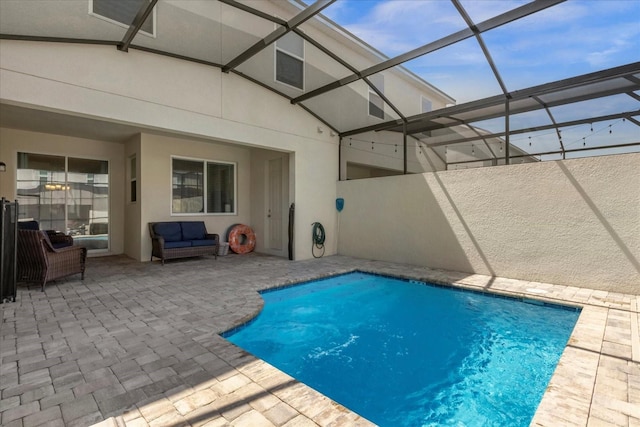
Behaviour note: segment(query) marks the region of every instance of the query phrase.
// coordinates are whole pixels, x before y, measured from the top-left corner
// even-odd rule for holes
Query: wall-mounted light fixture
[[[0,161],[0,172],[6,172],[6,165],[5,163]]]
[[[51,191],[56,191],[69,190],[70,188],[70,186],[66,186],[61,184],[45,184],[45,189]]]

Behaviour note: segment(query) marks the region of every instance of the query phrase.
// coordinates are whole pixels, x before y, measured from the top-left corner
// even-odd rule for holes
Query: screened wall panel
[[[134,39],[132,44],[161,51],[219,64],[221,60],[221,47],[220,4],[216,2],[192,2],[160,0],[155,7],[157,24],[155,37],[149,37],[139,32]]]
[[[371,125],[376,125],[389,120],[397,120],[399,117],[392,109],[385,105],[384,108],[384,119],[369,115],[369,86],[362,81],[357,81],[347,85],[302,102],[302,104],[309,108],[326,121],[335,125],[338,131],[345,131]]]
[[[605,2],[586,0],[571,0],[482,34],[508,89],[513,91],[601,69],[614,67],[638,60],[638,52],[640,48],[640,37],[638,37],[638,16],[640,16],[640,2],[634,1]]]
[[[403,139],[401,134],[390,132],[369,132],[344,138],[341,143],[341,158],[346,167],[346,179],[358,179],[402,174],[404,170],[403,149]]]
[[[393,57],[439,39],[459,30],[466,28],[465,22],[460,16],[451,2],[436,0],[395,0],[388,2],[384,2],[368,0],[359,0],[351,3],[337,4],[335,8],[331,7],[325,12],[327,16],[388,57]],[[344,8],[347,10],[331,13],[337,8]]]
[[[220,26],[221,56],[221,63],[226,64],[275,30],[277,25],[265,19],[258,17],[234,7],[224,4],[220,4],[221,28]]]
[[[455,103],[460,104],[503,93],[500,86],[475,38],[471,37],[452,45],[447,46],[425,55],[407,62],[403,66],[443,92],[455,99]],[[459,77],[464,74],[464,79]]]
[[[302,43],[302,52],[298,47],[294,48],[286,43],[276,43],[267,47],[237,67],[236,70],[290,97],[294,98],[346,76],[350,74],[350,71],[315,47],[304,41],[296,34],[290,33],[285,37],[295,39]],[[279,66],[284,66],[286,79],[277,78],[279,69],[276,65],[277,54],[289,60],[286,64],[278,63]],[[300,68],[302,75],[297,74]]]
[[[405,128],[399,119],[408,119],[405,130],[431,147],[442,157],[440,148],[462,143],[459,156],[465,157],[469,142],[481,134],[499,133],[491,141],[481,138],[490,153],[504,144],[505,116],[510,113],[511,140],[527,137],[513,150],[555,150],[559,144],[562,155],[582,141],[596,140],[575,126],[610,120],[612,131],[597,140],[608,146],[640,141],[640,125],[630,112],[640,110],[640,65],[637,54],[640,44],[637,21],[640,2],[613,0],[598,3],[590,0],[505,2],[500,0],[419,1],[407,0],[346,2],[339,0],[328,5],[313,1],[263,0],[159,0],[129,47],[139,47],[207,63],[219,70],[235,72],[299,104],[335,130],[352,135],[376,128],[401,134]],[[46,42],[63,36],[84,43],[121,45],[135,11],[151,0],[0,0],[0,33],[6,38],[34,37]],[[305,8],[320,6],[322,13],[315,15]],[[377,89],[371,88],[361,77],[368,78]],[[531,135],[524,135],[524,130],[537,127]],[[291,30],[282,38],[275,37],[286,29]],[[582,122],[569,127],[568,121]]]
[[[315,17],[304,23],[299,28],[300,30],[317,41],[321,42],[324,47],[336,55],[353,68],[357,70],[363,70],[373,66],[379,64],[388,58],[383,55],[379,51],[374,48],[363,45],[357,42],[357,37],[352,34],[341,33],[335,28],[335,24],[320,16]],[[345,45],[343,37],[346,37],[355,42],[353,44]],[[331,11],[333,6],[324,10],[327,12]]]
[[[127,30],[126,26],[102,19],[89,13],[89,0],[59,0],[37,1],[11,0],[1,0],[0,5],[0,27],[2,33],[35,36],[86,39],[112,41],[116,42],[122,39]]]
[[[302,11],[303,7],[284,1],[269,2],[262,0],[241,0],[237,3],[241,3],[251,8],[271,16],[287,21],[291,20],[295,16]]]

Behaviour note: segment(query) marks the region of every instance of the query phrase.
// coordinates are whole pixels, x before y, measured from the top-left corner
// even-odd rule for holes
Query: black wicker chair
[[[87,249],[81,246],[69,246],[58,249],[54,248],[46,232],[39,230],[30,230],[18,229],[17,281],[35,282],[41,285],[43,292],[48,281],[80,273],[82,281],[84,277]]]
[[[63,233],[58,231],[52,230],[43,230],[46,232],[53,247],[57,249],[73,245],[74,241],[72,236]],[[40,229],[38,222],[34,220],[27,221],[18,221],[18,229],[29,230],[36,230],[36,231]]]

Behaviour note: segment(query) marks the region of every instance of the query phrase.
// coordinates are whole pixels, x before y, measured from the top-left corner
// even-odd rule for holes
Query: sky
[[[569,0],[556,6],[484,33],[482,37],[508,91],[513,91],[640,61],[640,0]],[[338,0],[322,13],[390,58],[466,28],[466,23],[450,0]],[[457,104],[501,94],[501,89],[475,37],[407,62],[404,66],[455,99]],[[565,148],[578,148],[596,140],[598,144],[640,141],[640,127],[626,121],[618,120],[564,130]],[[626,95],[618,95],[553,110],[555,119],[559,121],[584,118],[587,110],[590,117],[640,109],[640,102]],[[475,24],[528,3],[523,0],[459,0]],[[550,123],[543,110],[518,119],[531,125],[536,122]],[[549,147],[557,146],[557,134],[552,130],[543,135],[533,135],[540,140],[549,140]],[[504,120],[493,123],[482,123],[482,129],[501,131]],[[528,139],[519,142],[526,147]]]
[[[508,90],[515,90],[630,63],[640,61],[640,0],[570,0],[561,4],[523,19],[484,33],[483,38]],[[466,23],[449,0],[338,0],[322,13],[389,57],[395,56],[466,28]],[[476,40],[472,38],[407,63],[406,67],[455,98],[458,103],[499,94],[501,90]],[[473,22],[478,23],[528,2],[519,0],[460,0]]]

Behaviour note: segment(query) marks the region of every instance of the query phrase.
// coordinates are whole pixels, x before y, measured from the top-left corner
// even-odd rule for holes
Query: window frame
[[[305,59],[306,53],[306,48],[304,39],[302,39],[302,57],[282,47],[278,46],[277,40],[274,44],[274,82],[280,84],[287,86],[298,91],[304,92],[306,85],[306,63]],[[302,77],[301,75],[302,83],[301,87],[295,86],[289,83],[282,81],[278,79],[278,66],[278,52],[280,52],[287,56],[300,61],[302,65]]]
[[[16,173],[14,181],[16,200],[26,196],[20,194],[20,183],[25,181],[20,179],[19,172],[22,169],[30,169],[20,167],[20,155],[30,155],[56,158],[63,158],[63,170],[55,171],[40,170],[39,177],[40,184],[44,183],[46,187],[49,174],[53,172],[62,173],[64,181],[60,188],[46,188],[54,191],[64,191],[64,228],[60,230],[66,234],[73,234],[73,230],[69,228],[70,222],[73,218],[70,219],[77,210],[70,208],[71,205],[70,200],[82,200],[82,194],[77,198],[70,197],[68,191],[73,191],[73,185],[78,183],[78,181],[74,181],[71,175],[82,172],[70,170],[69,161],[74,160],[99,162],[106,165],[106,174],[106,182],[101,183],[106,186],[106,208],[108,229],[111,230],[112,218],[112,204],[113,200],[112,195],[113,184],[112,177],[113,173],[111,160],[107,158],[74,155],[70,154],[62,154],[46,151],[25,150],[16,152]],[[111,232],[107,231],[106,247],[88,247],[89,254],[106,254],[110,253],[112,236]],[[29,212],[28,208],[20,210],[18,219],[27,219],[33,217],[26,216]],[[43,230],[49,228],[46,224],[48,219],[38,216],[37,218]],[[91,177],[87,176],[87,184],[90,179],[92,184],[96,184],[95,177]],[[90,234],[81,234],[78,236],[90,236]],[[91,206],[95,207],[98,203],[92,203]],[[82,245],[79,240],[75,243]],[[94,224],[102,224],[100,221]],[[98,188],[101,182],[98,182]],[[73,206],[77,206],[74,202]]]
[[[210,159],[189,157],[172,155],[170,158],[170,204],[169,208],[171,216],[185,217],[194,216],[238,216],[238,162]],[[203,212],[174,212],[173,207],[173,192],[174,160],[197,162],[202,164],[203,183]],[[233,209],[229,212],[207,212],[208,199],[209,197],[208,190],[208,164],[229,165],[233,165]]]
[[[94,0],[88,0],[88,13],[89,15],[127,29],[131,26],[121,22],[109,17],[100,14],[94,11]],[[151,13],[152,25],[152,33],[148,33],[141,28],[138,33],[152,38],[156,38],[157,30],[156,23],[157,25],[156,7],[154,7]]]

